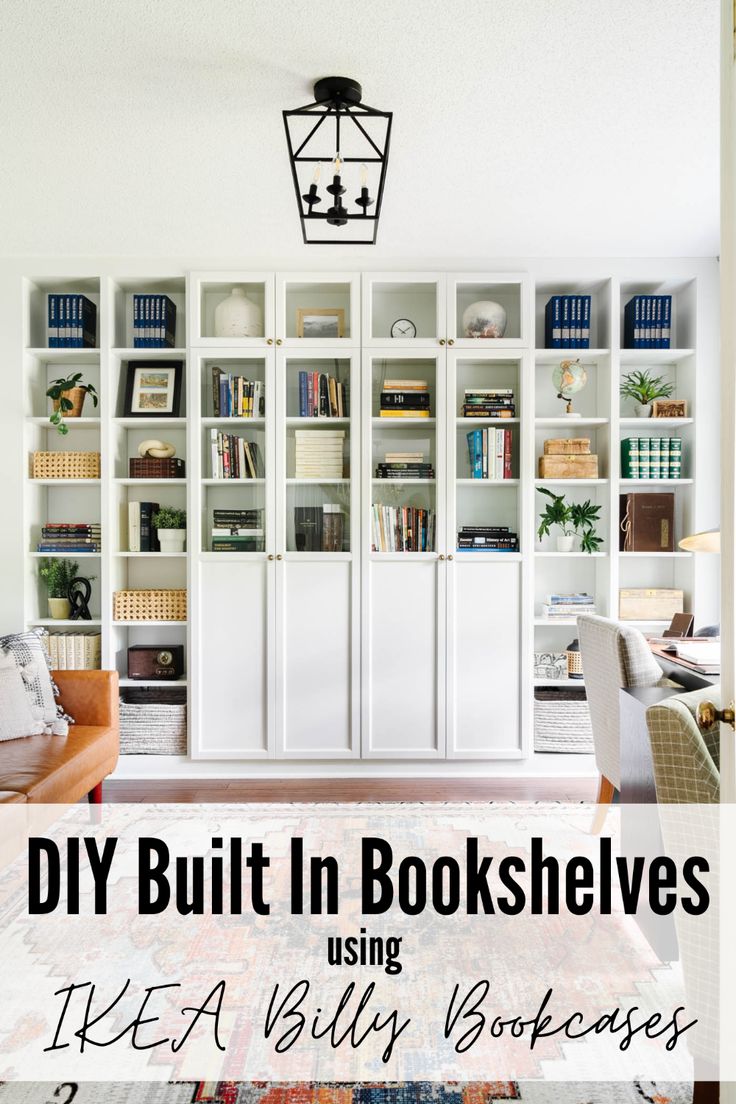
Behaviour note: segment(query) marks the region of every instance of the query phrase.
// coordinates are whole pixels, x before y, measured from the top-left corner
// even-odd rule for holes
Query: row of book
[[[682,438],[675,436],[670,437],[634,437],[626,438],[621,441],[621,477],[627,479],[679,479],[682,475]]]
[[[457,551],[500,552],[519,552],[518,534],[503,526],[468,525],[461,528],[457,535]]]
[[[334,503],[325,503],[320,506],[294,506],[294,517],[295,545],[297,552],[342,552],[343,548],[345,518],[342,505]]]
[[[37,545],[37,551],[45,553],[99,553],[101,549],[101,523],[58,523],[46,522],[41,531],[41,539]]]
[[[512,478],[512,430],[503,428],[490,427],[471,431],[467,435],[471,479],[505,480]]]
[[[626,305],[624,311],[624,346],[628,348],[670,348],[671,328],[671,295],[636,295]]]
[[[153,516],[159,509],[159,503],[132,501],[128,503],[128,552],[160,552],[160,545],[156,529],[153,525]]]
[[[62,294],[50,293],[48,297],[48,314],[47,318],[48,344],[50,348],[65,347],[96,347],[97,306],[83,294]]]
[[[435,542],[435,515],[432,510],[410,506],[396,506],[374,503],[371,512],[371,531],[372,551],[377,552],[423,552],[433,550]]]
[[[56,670],[95,670],[101,667],[101,633],[46,633],[42,638],[48,654],[52,668]]]
[[[578,348],[585,349],[590,347],[591,317],[591,295],[553,295],[545,306],[545,348]]]
[[[542,616],[549,620],[561,620],[566,621],[587,614],[595,614],[596,610],[594,597],[584,592],[578,593],[549,594],[542,606]]]
[[[133,347],[158,348],[175,346],[176,312],[176,304],[166,294],[133,294]]]
[[[343,453],[345,434],[345,430],[295,430],[295,478],[300,479],[341,479],[344,475]]]
[[[464,401],[462,407],[462,417],[497,418],[510,418],[515,416],[516,409],[513,388],[486,388],[473,387],[464,389]]]
[[[265,544],[264,540],[263,513],[262,509],[221,509],[213,509],[211,535],[211,549],[216,552],[256,552],[263,551]]]
[[[428,381],[416,379],[388,379],[383,382],[379,398],[379,417],[384,418],[430,418],[430,397]]]
[[[224,433],[215,428],[211,429],[211,455],[212,479],[248,479],[263,478],[265,472],[258,444],[237,435]]]
[[[384,455],[384,461],[377,464],[375,474],[376,479],[432,479],[436,475],[433,465],[425,460],[423,451],[387,451]]]
[[[257,418],[265,416],[265,383],[260,380],[250,381],[245,377],[224,372],[219,366],[212,366],[212,387],[213,409],[215,417]]]
[[[300,370],[298,375],[299,389],[299,417],[343,418],[349,416],[348,396],[346,386],[335,377],[325,373]]]

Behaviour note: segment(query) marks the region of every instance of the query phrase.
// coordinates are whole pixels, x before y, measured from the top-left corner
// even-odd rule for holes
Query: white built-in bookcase
[[[34,550],[44,520],[101,520],[103,551],[83,559],[82,569],[94,576],[92,611],[103,638],[103,666],[116,668],[125,684],[127,647],[134,643],[185,643],[192,764],[279,759],[424,763],[474,759],[544,763],[532,750],[534,651],[562,651],[575,635],[574,624],[550,624],[541,618],[540,606],[549,591],[589,590],[601,614],[617,616],[618,589],[625,586],[681,586],[697,621],[714,620],[712,599],[693,555],[618,552],[618,498],[625,489],[653,489],[654,484],[620,479],[620,441],[624,436],[676,432],[683,438],[683,479],[661,483],[676,494],[676,538],[716,522],[717,494],[709,484],[702,503],[697,464],[717,447],[709,427],[701,438],[699,409],[713,410],[716,318],[699,297],[698,279],[681,265],[631,266],[631,278],[619,263],[596,266],[596,275],[571,276],[571,263],[498,273],[388,272],[195,271],[145,277],[52,275],[22,279],[24,465],[34,449],[100,449],[100,480],[42,482],[25,477],[23,530],[25,623],[49,625]],[[345,429],[344,479],[334,483],[294,479],[294,432],[306,424],[298,415],[298,372],[304,368],[330,372],[350,386],[350,410],[345,419],[311,420],[306,429]],[[464,387],[514,386],[515,404],[512,480],[470,480],[466,434],[471,426],[460,415]],[[552,541],[536,542],[541,484],[602,505],[601,553],[556,553]],[[184,360],[187,372],[178,419],[124,419],[125,366],[133,359]],[[126,552],[126,503],[153,498],[188,508],[188,552],[174,555]],[[428,506],[437,512],[436,547],[427,553],[386,554],[370,552],[371,502]],[[82,291],[98,305],[97,349],[47,349],[46,295]],[[688,418],[642,422],[619,398],[620,378],[633,367],[653,367],[676,382],[676,396],[688,402]],[[671,350],[623,349],[623,305],[637,292],[673,295],[673,337]],[[115,623],[111,595],[122,587],[188,587],[188,623]],[[591,349],[544,349],[544,307],[552,293],[592,295]],[[265,512],[265,548],[256,554],[214,553],[208,549],[212,509],[218,506],[260,506]],[[601,468],[598,480],[539,481],[535,475],[546,437],[589,436]],[[132,349],[132,299],[134,292],[166,292],[178,305],[175,349]],[[293,506],[340,502],[345,514],[345,548],[339,553],[297,552],[294,543]],[[265,381],[266,411],[263,419],[215,419],[211,394],[212,365]],[[214,426],[258,441],[267,469],[263,480],[213,480],[208,442]],[[47,381],[77,367],[99,389],[100,401],[61,438],[48,423]],[[389,377],[428,379],[432,396],[431,418],[414,422],[378,418],[380,382]],[[214,306],[238,284],[264,311],[264,337],[229,341],[214,337]],[[169,439],[186,462],[186,480],[157,482],[128,479],[128,459],[146,436]],[[375,481],[375,466],[388,447],[406,449],[421,442],[434,462],[435,480],[410,483]],[[463,553],[455,548],[460,524],[507,524],[519,533],[520,553]],[[462,337],[462,312],[478,298],[503,302],[509,319],[503,339],[483,341]],[[296,337],[298,307],[340,307],[345,313],[344,337],[320,342]],[[588,387],[574,399],[581,418],[566,419],[550,378],[555,364],[575,356],[587,367]],[[390,339],[391,323],[407,317],[418,327],[416,339]]]

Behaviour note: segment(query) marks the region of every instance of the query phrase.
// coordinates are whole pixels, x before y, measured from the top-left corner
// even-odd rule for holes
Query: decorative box
[[[128,648],[127,659],[128,677],[132,679],[173,681],[180,678],[184,672],[184,646],[179,644],[158,644],[156,645],[133,645]]]
[[[627,588],[619,590],[619,616],[621,620],[668,621],[677,613],[682,613],[684,597],[682,590],[661,588]]]
[[[539,458],[539,477],[551,479],[598,479],[598,458],[596,454],[569,454],[567,455],[544,455]]]
[[[544,441],[544,455],[577,455],[590,454],[590,439],[586,438],[564,438],[562,439],[549,439]]]
[[[96,479],[100,477],[100,452],[53,451],[35,451],[32,455],[32,479]]]
[[[565,652],[560,652],[556,653],[534,653],[534,659],[533,674],[535,678],[544,679],[563,679],[567,677],[567,657]]]
[[[185,461],[177,457],[163,458],[141,457],[130,457],[129,462],[129,478],[164,479],[185,479]]]
[[[137,589],[113,592],[113,621],[185,621],[187,617],[187,591],[183,589]]]

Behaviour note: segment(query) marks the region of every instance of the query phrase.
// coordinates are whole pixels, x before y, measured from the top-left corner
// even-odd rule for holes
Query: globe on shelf
[[[585,367],[579,363],[579,359],[562,361],[553,371],[552,377],[554,385],[558,393],[556,397],[566,402],[565,414],[570,417],[580,417],[579,413],[572,411],[572,397],[580,392],[587,385],[587,373]]]

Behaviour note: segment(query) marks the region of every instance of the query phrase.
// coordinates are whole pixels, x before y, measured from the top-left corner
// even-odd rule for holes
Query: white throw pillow
[[[6,741],[43,733],[46,727],[43,720],[34,716],[34,712],[21,672],[14,664],[0,666],[0,741]]]
[[[46,650],[43,645],[44,629],[38,629],[27,632],[0,637],[0,659],[6,660],[10,658],[23,675],[25,687],[34,711],[39,710],[41,719],[55,731],[60,720],[67,722],[72,720],[63,710],[57,702],[59,692],[51,677],[50,664]]]

